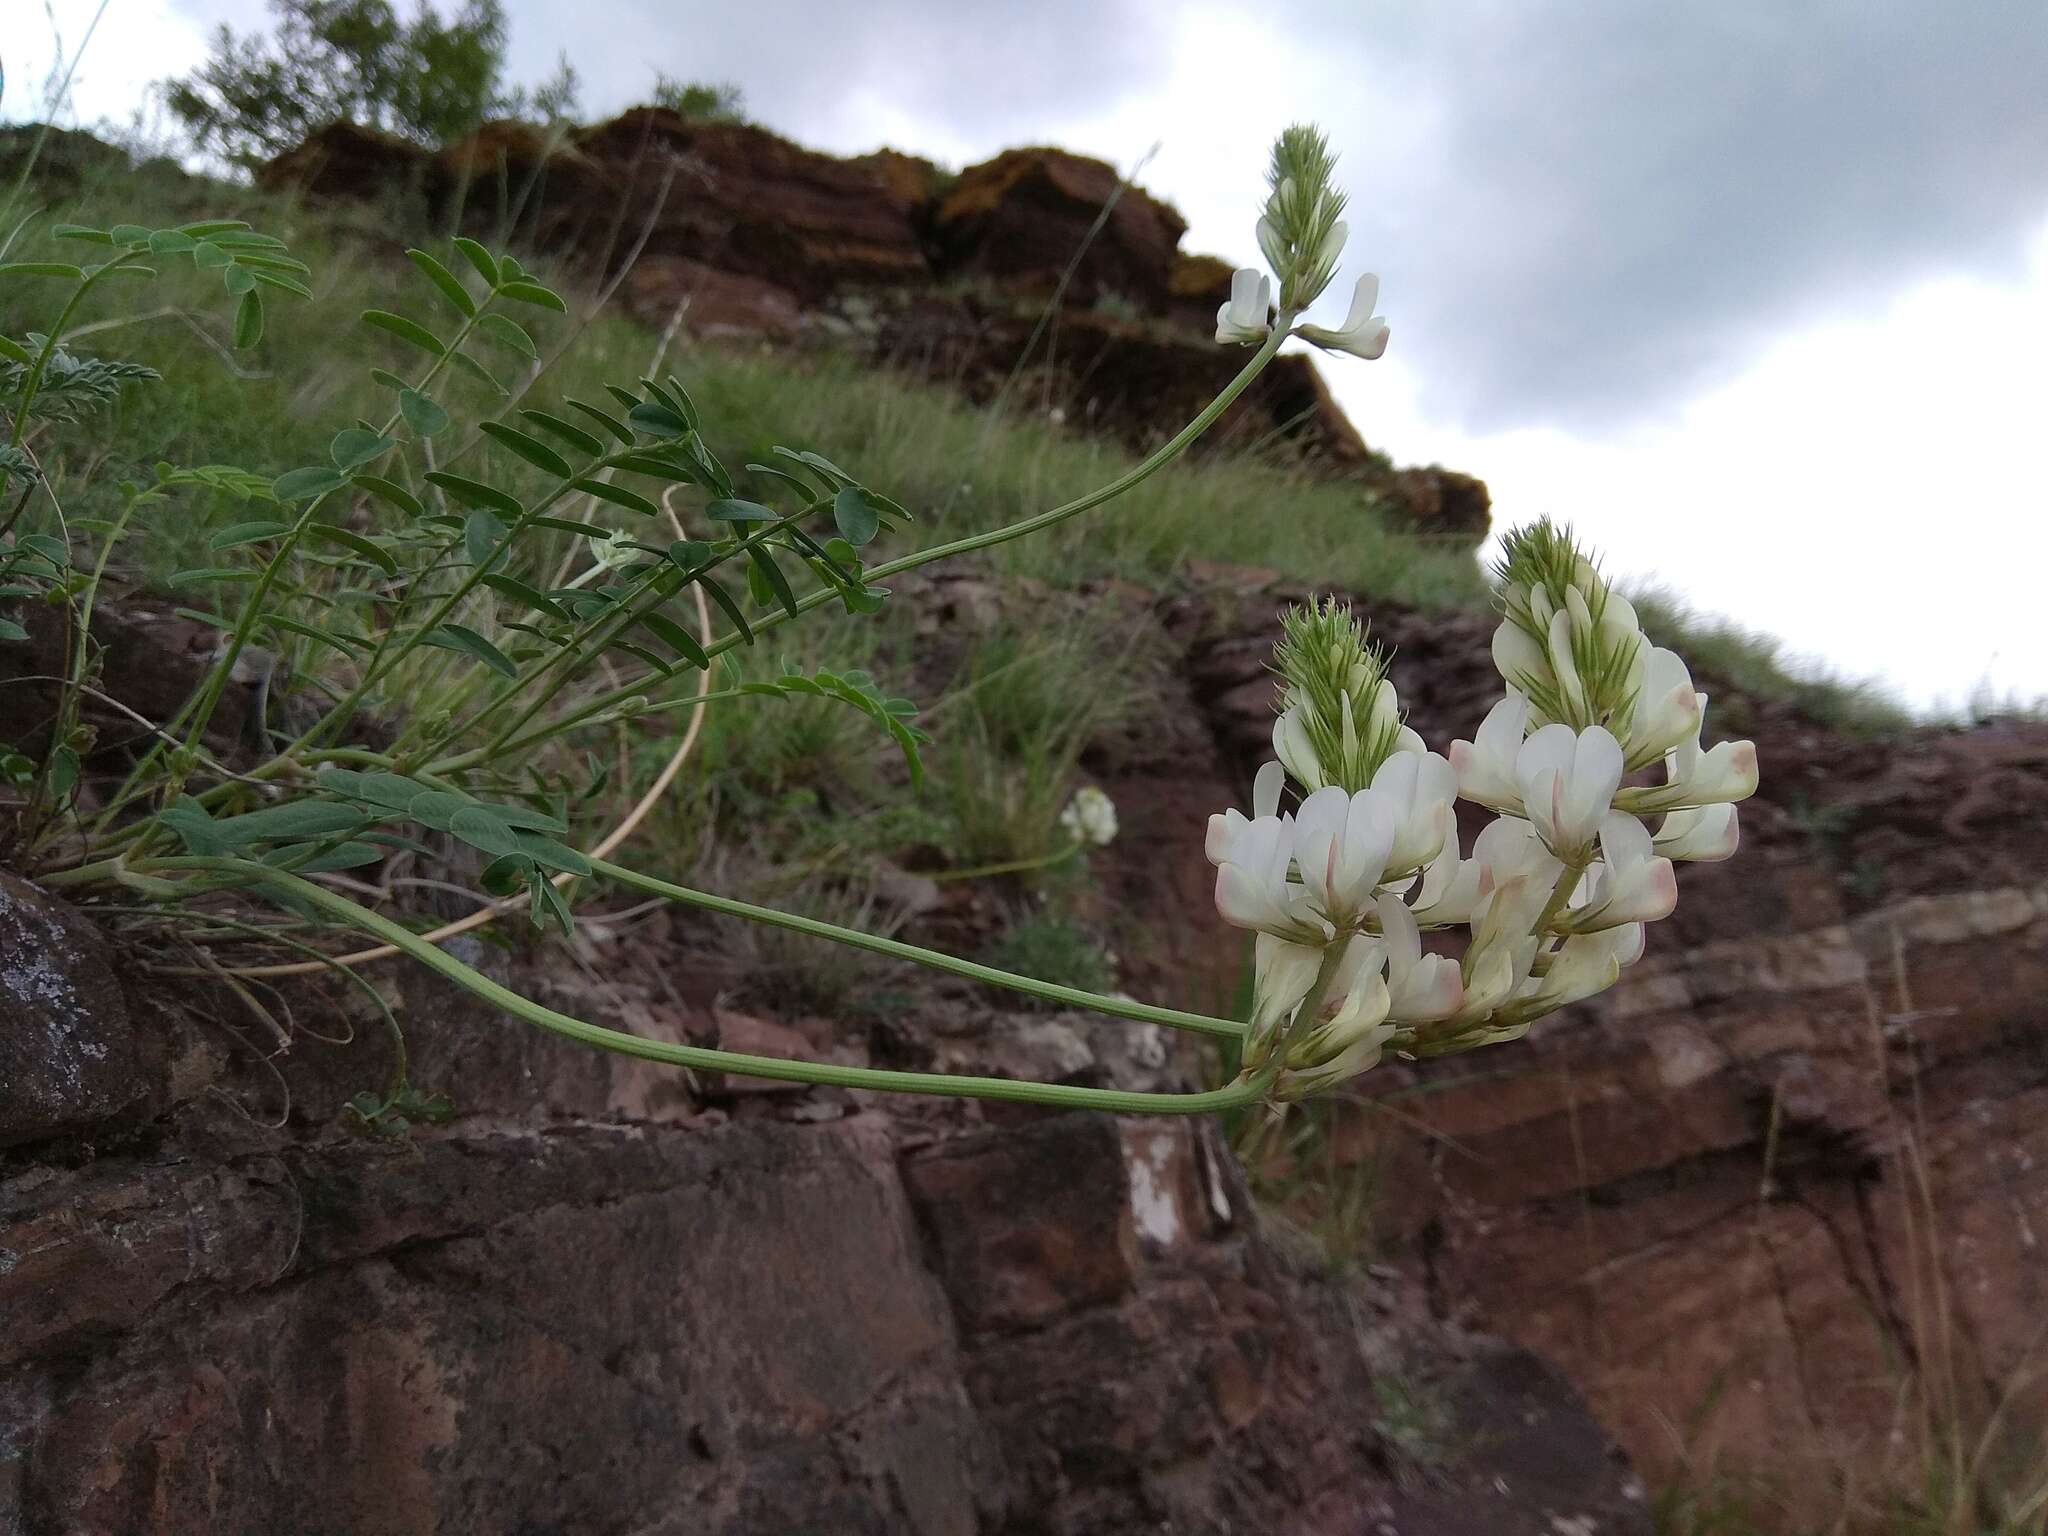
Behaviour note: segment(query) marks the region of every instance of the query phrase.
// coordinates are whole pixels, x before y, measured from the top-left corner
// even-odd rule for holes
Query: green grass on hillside
[[[1117,737],[1147,732],[1159,702],[1143,618],[1077,617],[1057,595],[1106,578],[1165,588],[1194,560],[1260,565],[1313,585],[1431,611],[1485,605],[1488,589],[1472,555],[1390,529],[1369,494],[1250,459],[1184,460],[1107,507],[989,553],[979,568],[1001,595],[1001,618],[937,670],[910,594],[870,619],[820,612],[778,633],[748,665],[867,666],[891,693],[916,693],[936,736],[928,794],[912,803],[892,750],[853,713],[825,701],[734,701],[712,708],[699,757],[642,844],[647,860],[680,872],[714,860],[757,888],[818,901],[881,858],[941,849],[954,864],[976,866],[1042,858],[1062,846],[1056,819],[1087,753],[1114,758]],[[369,306],[435,319],[433,298],[402,256],[407,243],[447,248],[405,205],[320,207],[238,186],[190,180],[160,165],[136,176],[82,172],[16,242],[10,260],[79,256],[46,232],[53,223],[169,225],[202,217],[239,217],[285,238],[314,271],[312,302],[272,294],[267,333],[253,354],[230,353],[219,286],[188,271],[102,295],[72,322],[73,350],[153,365],[164,380],[130,387],[115,412],[35,440],[53,488],[73,521],[107,512],[122,478],[148,479],[151,464],[235,464],[269,475],[323,460],[335,430],[386,412],[390,396],[366,376],[371,365],[410,366],[398,345],[356,323]],[[1129,450],[1027,417],[995,418],[950,394],[828,351],[776,354],[677,340],[662,361],[696,396],[714,446],[729,464],[766,460],[778,441],[821,451],[911,509],[917,522],[881,553],[957,537],[1045,509],[1110,480],[1135,462]],[[526,404],[551,406],[565,396],[602,400],[605,381],[633,382],[650,368],[658,339],[613,311],[583,323],[546,316],[533,328],[551,362]],[[1740,685],[1766,698],[1791,696],[1846,725],[1888,727],[1898,720],[1850,689],[1800,682],[1765,649],[1692,628],[1680,643],[1703,669],[1739,666]],[[209,536],[249,515],[245,506],[195,493],[171,504],[121,555],[134,579],[158,585],[178,570],[216,565]],[[16,336],[49,324],[54,283],[0,279],[0,329]],[[534,472],[470,433],[441,465],[517,487]],[[501,409],[483,385],[460,379],[442,397],[467,422]],[[446,657],[386,704],[409,708],[448,676]],[[652,764],[668,743],[627,737],[615,751]],[[179,588],[178,601],[200,608],[234,595],[200,585]],[[496,366],[507,383],[523,383],[524,359],[505,352]],[[572,537],[556,535],[561,575],[583,556]],[[591,506],[577,515],[622,527],[628,516]]]

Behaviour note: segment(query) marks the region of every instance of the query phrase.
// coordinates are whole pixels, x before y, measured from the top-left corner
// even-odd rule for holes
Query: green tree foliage
[[[745,122],[743,93],[737,85],[730,82],[684,81],[665,72],[658,72],[651,98],[653,105],[667,108],[688,119],[721,122]]]
[[[165,101],[200,149],[244,165],[259,162],[303,140],[313,130],[344,118],[424,143],[438,144],[466,132],[487,116],[524,104],[522,96],[507,96],[500,86],[508,29],[502,0],[466,0],[445,20],[424,0],[408,22],[389,0],[270,0],[275,30],[239,36],[224,24],[215,36],[213,56],[192,75],[165,82]],[[572,108],[577,82],[566,66],[543,90],[555,108]]]

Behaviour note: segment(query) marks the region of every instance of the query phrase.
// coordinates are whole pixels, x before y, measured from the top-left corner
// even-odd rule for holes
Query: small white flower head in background
[[[1256,225],[1257,241],[1273,276],[1270,282],[1254,268],[1241,269],[1233,275],[1230,298],[1218,309],[1216,339],[1223,344],[1264,342],[1272,333],[1271,307],[1276,303],[1290,334],[1323,349],[1375,360],[1385,352],[1390,332],[1386,319],[1375,312],[1379,289],[1378,275],[1366,274],[1356,280],[1348,315],[1342,327],[1291,324],[1331,286],[1349,235],[1342,215],[1347,197],[1333,182],[1336,160],[1324,135],[1312,125],[1298,124],[1286,128],[1274,142],[1268,172],[1269,195]]]
[[[1263,341],[1270,332],[1271,280],[1251,267],[1235,271],[1232,278],[1231,296],[1217,311],[1216,341],[1221,344],[1245,344]]]
[[[1060,824],[1080,844],[1106,847],[1117,835],[1118,825],[1114,803],[1106,793],[1096,786],[1086,785],[1078,790],[1059,818]]]

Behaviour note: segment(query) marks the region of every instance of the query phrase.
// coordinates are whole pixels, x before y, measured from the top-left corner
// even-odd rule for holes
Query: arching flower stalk
[[[1439,756],[1404,724],[1384,656],[1344,605],[1326,600],[1286,614],[1275,662],[1283,683],[1272,761],[1259,772],[1251,817],[1232,810],[1211,818],[1207,852],[1217,869],[1217,906],[1226,921],[1258,933],[1254,1012],[1244,1050],[1244,1073],[1275,1073],[1270,1094],[1284,1101],[1318,1092],[1374,1066],[1387,1051],[1420,1059],[1520,1038],[1537,1018],[1602,991],[1644,952],[1646,925],[1670,914],[1678,896],[1673,861],[1727,859],[1738,846],[1736,803],[1757,789],[1756,752],[1748,741],[1701,747],[1706,701],[1676,654],[1648,644],[1631,605],[1608,585],[1566,531],[1544,522],[1510,536],[1498,575],[1504,614],[1492,651],[1507,688],[1474,733]],[[1464,855],[1458,847],[1453,804],[1460,797],[1497,814]],[[1461,957],[1423,953],[1421,933],[1464,930]],[[1661,762],[1660,782],[1628,785],[1629,777]],[[1281,807],[1289,780],[1300,796],[1292,812]]]

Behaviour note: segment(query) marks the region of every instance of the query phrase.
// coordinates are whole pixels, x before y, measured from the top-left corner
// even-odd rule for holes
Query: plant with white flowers
[[[126,485],[113,522],[69,522],[41,465],[31,424],[75,421],[154,372],[68,354],[59,343],[112,277],[145,280],[172,257],[219,274],[236,306],[236,346],[260,343],[265,289],[310,294],[282,242],[229,219],[166,228],[57,226],[49,238],[87,260],[6,260],[26,221],[0,241],[0,283],[56,283],[49,322],[0,344],[0,645],[29,640],[28,617],[66,637],[53,719],[0,722],[0,854],[15,869],[150,936],[202,951],[188,973],[257,982],[323,968],[346,975],[401,954],[533,1025],[596,1047],[674,1066],[882,1091],[956,1095],[1135,1113],[1204,1113],[1316,1092],[1372,1065],[1388,1049],[1427,1057],[1515,1036],[1539,1015],[1608,985],[1675,899],[1672,860],[1726,857],[1735,847],[1734,803],[1756,787],[1755,753],[1744,743],[1701,747],[1702,704],[1678,658],[1645,644],[1628,604],[1547,524],[1511,540],[1502,575],[1506,617],[1493,649],[1509,690],[1475,735],[1440,757],[1404,726],[1384,661],[1343,608],[1326,603],[1289,616],[1277,656],[1288,688],[1250,818],[1227,812],[1208,832],[1222,915],[1259,933],[1254,1017],[1229,1020],[1082,990],[665,881],[607,858],[688,755],[689,734],[639,809],[601,838],[586,820],[600,781],[579,753],[599,733],[753,701],[829,697],[872,717],[918,766],[914,709],[853,669],[710,686],[731,653],[827,604],[873,614],[899,574],[1048,530],[1111,502],[1181,455],[1253,382],[1289,337],[1368,358],[1387,346],[1374,277],[1361,277],[1343,327],[1295,323],[1332,282],[1347,236],[1326,140],[1298,126],[1276,142],[1258,240],[1272,273],[1238,272],[1216,334],[1255,348],[1234,377],[1173,437],[1116,478],[1055,507],[950,541],[918,542],[908,510],[821,455],[786,447],[738,472],[713,453],[698,406],[674,378],[607,385],[608,403],[567,399],[578,420],[534,408],[465,424],[435,397],[457,370],[495,382],[469,351],[487,340],[537,358],[539,346],[507,310],[565,313],[569,304],[509,257],[457,239],[453,265],[411,250],[446,334],[394,311],[365,311],[362,325],[413,355],[408,375],[375,368],[382,424],[342,427],[323,461],[268,479],[231,466],[159,467],[155,485]],[[578,882],[597,878],[620,889],[844,944],[1057,1003],[1241,1043],[1239,1078],[1203,1092],[1148,1093],[745,1055],[636,1036],[559,1013],[480,974],[441,943],[516,906],[567,932]],[[222,640],[187,700],[110,762],[82,708],[96,678],[92,606],[120,540],[195,488],[233,496],[261,514],[211,541],[219,565],[183,574],[223,585]],[[424,934],[350,894],[394,850],[444,838],[484,857],[482,911]],[[216,715],[257,643],[284,646],[237,761],[216,757]],[[1115,806],[1092,786],[1060,818],[1072,841],[1046,858],[935,877],[1021,872],[1105,846],[1117,833]],[[1461,855],[1451,805],[1461,794],[1499,818]],[[1471,933],[1462,962],[1424,952],[1422,932],[1457,926]],[[380,1123],[403,1099],[397,1088],[362,1114]],[[328,596],[339,568],[354,602]],[[360,728],[380,708],[389,731]]]
[[[1374,360],[1384,354],[1390,334],[1386,319],[1375,313],[1380,279],[1370,272],[1357,278],[1346,322],[1336,329],[1294,322],[1330,286],[1349,231],[1341,216],[1347,199],[1334,183],[1335,159],[1320,131],[1298,124],[1285,130],[1274,145],[1269,174],[1270,196],[1256,230],[1261,250],[1274,274],[1271,278],[1251,267],[1233,273],[1230,297],[1218,310],[1216,340],[1225,344],[1252,344],[1293,335],[1324,349]],[[1279,315],[1273,315],[1276,279]]]
[[[1257,775],[1250,818],[1232,809],[1210,819],[1207,847],[1223,919],[1256,933],[1254,1009],[1243,1051],[1241,1079],[1284,1101],[1322,1091],[1377,1064],[1385,1052],[1428,1058],[1520,1038],[1537,1018],[1605,989],[1644,952],[1646,925],[1671,913],[1678,897],[1673,862],[1728,859],[1738,846],[1736,803],[1755,792],[1759,769],[1751,742],[1700,745],[1707,702],[1674,652],[1648,644],[1633,610],[1564,531],[1545,521],[1509,537],[1498,573],[1504,615],[1491,648],[1507,689],[1474,734],[1438,755],[1404,724],[1384,656],[1344,605],[1328,600],[1288,613],[1275,660],[1285,686],[1272,737],[1276,756]],[[1496,816],[1461,853],[1453,809],[1461,798]],[[1465,930],[1461,957],[1423,953],[1424,931]],[[1291,813],[1281,808],[1290,780],[1300,799]]]

